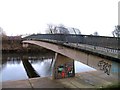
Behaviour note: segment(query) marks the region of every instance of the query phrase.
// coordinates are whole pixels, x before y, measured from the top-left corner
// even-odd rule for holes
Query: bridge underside
[[[74,72],[74,60],[80,61],[81,62],[98,70],[102,70],[103,71],[108,75],[114,75],[120,79],[120,64],[106,58],[103,58],[99,56],[89,53],[84,52],[79,50],[76,50],[72,48],[70,48],[56,44],[51,43],[42,41],[37,41],[29,40],[27,41],[23,41],[23,43],[25,43],[34,44],[48,49],[53,51],[57,53],[55,56],[55,61],[54,65],[53,74],[54,79],[60,78],[69,77],[69,75],[64,76],[66,75],[60,76],[58,77],[59,74],[63,75],[62,74],[62,69],[64,72],[65,67],[64,67],[66,64],[71,67],[73,67],[73,68],[70,69],[73,69],[70,75],[71,76],[74,76],[75,72]],[[59,71],[60,69],[61,71],[61,72]],[[65,72],[67,72],[66,70]]]

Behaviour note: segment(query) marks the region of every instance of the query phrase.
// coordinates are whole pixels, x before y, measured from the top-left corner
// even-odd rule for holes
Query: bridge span
[[[120,79],[120,64],[119,51],[119,47],[117,50],[117,47],[110,48],[106,47],[104,47],[96,45],[97,46],[93,45],[80,43],[64,42],[64,43],[58,40],[53,39],[49,39],[43,38],[38,40],[38,37],[37,39],[33,38],[33,35],[32,38],[28,38],[23,41],[23,44],[32,44],[40,46],[53,51],[56,52],[55,58],[56,60],[54,62],[53,77],[57,78],[56,77],[55,74],[58,69],[56,70],[57,67],[61,68],[60,64],[65,64],[69,62],[73,62],[73,60],[76,60],[81,62],[98,70],[102,70],[103,71],[108,75],[114,75]],[[74,69],[73,71],[73,77],[74,75]]]

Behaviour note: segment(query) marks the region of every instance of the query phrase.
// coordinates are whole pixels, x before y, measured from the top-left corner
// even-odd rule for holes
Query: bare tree
[[[57,32],[56,29],[57,26],[52,24],[47,24],[48,27],[46,31],[47,34],[55,34]]]
[[[62,34],[69,34],[70,33],[68,29],[69,28],[67,28],[62,24],[60,24],[56,27],[57,33]]]
[[[8,38],[4,30],[0,27],[0,40],[6,40]]]
[[[6,36],[5,30],[4,32],[3,30],[0,26],[0,36]]]
[[[69,34],[69,32],[67,28],[62,24],[57,25],[49,24],[47,25],[48,27],[46,31],[47,34]]]
[[[70,33],[75,34],[81,34],[80,30],[76,28],[70,27],[72,28],[67,27],[62,24],[57,25],[49,24],[47,25],[48,27],[46,31],[46,34],[72,34]]]
[[[95,36],[99,36],[98,32],[97,31],[92,34]]]
[[[120,25],[116,25],[118,26],[115,26],[115,30],[113,32],[112,30],[113,37],[120,37]]]
[[[81,34],[80,30],[76,28],[72,28],[75,34]]]

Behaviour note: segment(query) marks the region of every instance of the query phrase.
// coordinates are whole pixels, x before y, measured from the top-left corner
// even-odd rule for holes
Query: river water
[[[52,59],[54,59],[54,53],[38,53],[40,54],[36,53],[38,54],[3,54],[2,57],[2,68],[0,70],[0,76],[2,76],[2,80],[0,80],[0,82],[8,81],[11,80],[9,81],[18,80],[27,79],[29,78],[26,71],[24,66],[23,63],[23,59],[24,61],[23,57],[26,56],[28,59],[28,61],[34,69],[39,75],[41,77],[46,77],[51,76],[51,70],[52,72],[51,67],[50,69]],[[75,68],[75,73],[90,71],[96,70],[88,66],[77,61],[74,62]]]

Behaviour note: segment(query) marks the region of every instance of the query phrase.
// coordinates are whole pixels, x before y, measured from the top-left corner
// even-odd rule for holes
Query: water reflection
[[[46,60],[35,62],[37,63],[31,63],[34,68],[39,74],[42,78],[43,77],[51,76],[51,72],[52,68],[50,67],[52,59],[44,59]],[[30,59],[30,61],[31,61],[31,60]]]
[[[2,69],[0,71],[0,76],[2,76],[2,81],[0,81],[0,82],[4,81],[13,80],[17,80],[26,79],[30,78],[27,76],[29,76],[25,68],[25,66],[24,66],[22,61],[25,59],[22,57],[26,56],[31,65],[35,66],[34,68],[33,66],[33,70],[36,66],[37,64],[39,66],[40,63],[45,63],[44,60],[48,60],[53,58],[54,54],[53,53],[49,54],[48,53],[44,54],[44,55],[40,53],[41,54],[31,54],[23,55],[19,54],[21,55],[17,54],[3,54],[2,59]],[[40,70],[42,71],[39,71],[39,75],[41,75],[41,72],[45,71],[48,69],[44,68],[42,69]],[[46,74],[42,74],[42,76],[46,75],[47,73]],[[40,69],[36,70],[38,71]],[[39,68],[41,68],[40,66]]]
[[[28,61],[36,72],[37,72],[40,77],[44,77],[51,76],[52,72],[51,63],[54,58],[54,54],[48,54],[49,53],[40,55],[42,54],[38,55],[40,54],[33,55],[21,55],[17,54],[5,55],[7,56],[3,55],[2,64],[2,69],[0,71],[0,75],[2,75],[2,81],[15,80],[27,79],[29,78],[27,74],[26,70],[22,62],[23,59],[24,61],[23,56],[26,56],[28,60]],[[76,73],[81,72],[93,70],[96,70],[94,69],[93,69],[79,62],[75,61],[75,71]]]
[[[5,67],[5,64],[3,69],[2,67],[2,71],[0,71],[0,74],[2,74],[2,81],[15,80],[27,79],[28,78],[25,70],[21,61],[20,61],[19,65],[18,63],[12,63],[14,64],[7,63]],[[17,61],[16,60],[16,62],[17,62]]]
[[[23,64],[27,74],[29,78],[40,77],[36,70],[32,67],[31,63],[29,62],[27,58],[25,60],[25,57],[22,61]]]

